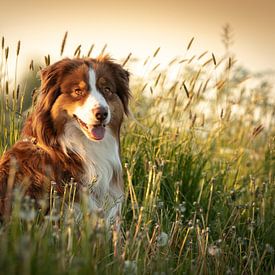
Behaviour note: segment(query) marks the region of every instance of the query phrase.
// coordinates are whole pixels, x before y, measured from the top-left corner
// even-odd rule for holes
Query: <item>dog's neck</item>
[[[103,140],[99,141],[92,141],[87,138],[74,122],[70,122],[65,125],[64,134],[60,137],[59,141],[64,152],[66,155],[70,151],[76,154],[81,158],[84,171],[83,175],[80,178],[81,184],[87,186],[90,191],[90,194],[88,204],[90,211],[95,211],[102,208],[104,211],[107,224],[109,224],[113,222],[116,216],[120,215],[122,200],[123,202],[123,192],[122,169],[119,152],[119,147],[118,140],[113,135],[112,131],[107,127]]]
[[[105,136],[102,141],[92,141],[88,139],[80,129],[76,126],[75,122],[70,122],[65,125],[64,134],[60,137],[59,141],[63,150],[67,155],[70,151],[78,155],[81,159],[83,163],[84,173],[81,177],[81,183],[86,186],[95,194],[99,201],[103,200],[103,198],[109,191],[110,184],[116,174],[121,174],[122,168],[119,153],[119,145],[117,140],[113,135],[110,129],[107,126]]]

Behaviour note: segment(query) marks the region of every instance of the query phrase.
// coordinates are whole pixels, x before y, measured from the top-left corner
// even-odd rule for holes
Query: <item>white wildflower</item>
[[[35,217],[36,217],[36,213],[35,209],[31,208],[25,208],[20,210],[19,215],[21,219],[27,221],[27,222],[31,222],[34,221]]]
[[[271,245],[267,243],[265,246],[267,253],[273,254],[274,250],[272,246]]]
[[[164,232],[161,232],[159,236],[157,238],[157,243],[158,247],[163,247],[167,245],[168,241],[168,234]]]
[[[221,250],[218,246],[214,245],[210,245],[208,248],[208,253],[212,256],[219,256],[221,254]]]
[[[181,203],[183,204],[179,204],[179,210],[182,214],[183,213],[187,210],[186,209],[185,203]]]

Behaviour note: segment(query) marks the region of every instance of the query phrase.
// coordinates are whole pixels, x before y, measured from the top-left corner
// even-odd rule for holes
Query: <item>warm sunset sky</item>
[[[220,36],[222,27],[225,23],[230,23],[234,31],[234,38],[235,42],[233,49],[240,63],[245,65],[253,71],[268,69],[275,69],[275,0],[183,0],[149,1],[141,0],[137,1],[125,0],[66,0],[1,0],[0,21],[0,35],[4,36],[8,44],[15,46],[18,39],[22,41],[21,55],[25,56],[37,53],[41,55],[59,53],[61,41],[65,31],[69,31],[68,42],[68,53],[72,52],[78,44],[82,44],[85,52],[89,49],[90,45],[95,43],[98,49],[108,42],[108,50],[116,59],[125,56],[131,51],[134,55],[145,57],[152,54],[157,47],[161,46],[160,56],[165,60],[174,57],[183,53],[189,41],[194,35],[195,39],[192,48],[195,54],[207,50],[218,55],[222,53],[223,49]]]

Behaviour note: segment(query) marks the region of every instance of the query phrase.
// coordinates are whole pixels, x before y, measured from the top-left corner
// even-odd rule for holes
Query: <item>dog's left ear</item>
[[[124,107],[124,111],[127,116],[129,113],[129,101],[131,97],[131,95],[129,87],[129,79],[130,73],[126,70],[120,65],[115,63],[112,63],[114,69],[115,79],[116,79],[117,93],[120,98],[122,102]]]

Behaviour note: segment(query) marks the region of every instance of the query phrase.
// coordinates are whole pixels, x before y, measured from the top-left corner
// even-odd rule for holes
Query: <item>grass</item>
[[[140,66],[142,76],[132,75],[131,86],[133,97],[131,108],[135,118],[130,116],[123,127],[121,144],[125,178],[125,197],[120,233],[114,228],[107,231],[101,217],[101,213],[87,214],[85,201],[86,193],[83,198],[83,220],[75,221],[72,206],[65,216],[62,210],[62,198],[58,198],[52,185],[50,214],[45,217],[35,210],[31,199],[22,197],[17,190],[14,195],[15,201],[11,221],[0,225],[0,273],[5,274],[190,274],[274,274],[275,220],[274,196],[275,144],[274,105],[271,88],[264,78],[260,78],[237,66],[236,60],[228,55],[221,57],[207,51],[196,57],[192,52],[193,37],[187,44],[185,56],[176,58],[164,67],[158,63],[158,49],[144,61],[134,59],[130,54],[120,63],[127,67]],[[0,124],[1,130],[0,155],[19,138],[20,129],[26,116],[25,104],[31,97],[31,91],[22,90],[17,75],[17,67],[12,77],[8,72],[9,56],[8,49],[3,38],[0,86]],[[74,182],[68,184],[67,190],[73,206]],[[66,43],[67,35],[65,35],[61,50],[62,56]],[[30,67],[31,71],[39,65],[32,61]],[[74,55],[82,56],[80,45]],[[45,56],[45,64],[51,63],[50,56]],[[17,60],[21,46],[15,55]]]

